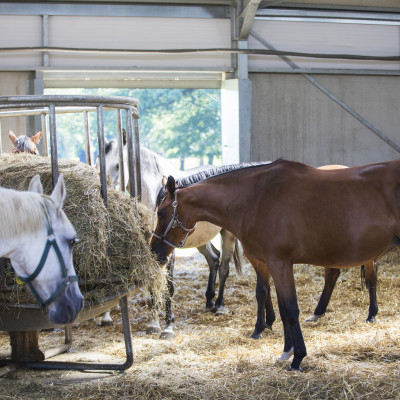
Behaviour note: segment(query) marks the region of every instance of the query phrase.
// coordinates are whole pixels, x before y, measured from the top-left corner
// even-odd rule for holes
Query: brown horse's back
[[[243,221],[249,221],[254,228],[245,227],[243,232],[252,232],[256,235],[266,237],[266,243],[256,251],[262,259],[261,253],[280,255],[291,258],[295,263],[307,263],[328,266],[344,266],[359,265],[386,252],[400,235],[399,221],[400,197],[400,161],[376,164],[360,167],[331,170],[321,170],[302,164],[283,160],[275,163],[270,168],[250,170],[242,185],[242,191],[246,187],[250,193],[256,190],[259,194],[254,205],[247,209]],[[242,238],[247,244],[252,238]],[[249,245],[254,249],[254,244]]]

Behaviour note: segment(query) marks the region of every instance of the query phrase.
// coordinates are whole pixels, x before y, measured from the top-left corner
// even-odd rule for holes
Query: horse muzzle
[[[57,324],[68,324],[73,322],[83,307],[84,303],[83,297],[76,282],[67,288],[49,307],[49,317],[51,321]]]

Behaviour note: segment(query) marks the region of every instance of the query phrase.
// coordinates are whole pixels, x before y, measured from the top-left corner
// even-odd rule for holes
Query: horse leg
[[[270,277],[268,274],[268,278],[266,283],[267,289],[267,296],[265,305],[266,319],[266,327],[272,331],[272,326],[275,321],[276,318],[272,302],[271,295],[270,281]]]
[[[168,291],[165,298],[166,308],[165,322],[166,324],[164,329],[160,336],[161,339],[171,339],[175,337],[175,334],[173,330],[174,315],[172,309],[172,300],[174,293],[174,286],[173,279],[175,259],[175,252],[173,252],[169,260],[167,268],[168,274],[167,279],[167,283]]]
[[[324,273],[325,281],[324,288],[317,306],[313,314],[304,321],[307,322],[314,322],[321,318],[325,313],[333,291],[338,278],[340,274],[340,269],[336,268],[331,268],[325,267]]]
[[[219,265],[219,256],[213,250],[210,242],[206,243],[208,244],[198,247],[197,249],[206,259],[210,270],[209,275],[208,284],[206,292],[206,310],[214,311],[215,306],[213,299],[215,295],[215,285],[217,272]]]
[[[293,349],[294,358],[291,364],[290,369],[299,371],[301,362],[307,353],[299,321],[299,309],[297,300],[295,284],[293,272],[293,264],[290,262],[283,262],[276,259],[267,265],[274,280],[278,301],[279,308],[284,329],[285,344],[283,353],[280,359],[287,359]]]
[[[159,317],[160,311],[156,304],[156,303],[152,294],[151,293],[152,309],[152,319],[147,329],[146,334],[160,334],[161,332],[161,328],[159,320]]]
[[[250,337],[254,339],[261,339],[261,334],[268,326],[272,331],[272,325],[275,320],[275,314],[272,305],[270,283],[270,275],[266,265],[248,255],[245,248],[243,249],[248,259],[253,266],[257,274],[256,296],[257,302],[257,319],[254,330]]]
[[[110,316],[110,311],[108,311],[103,314],[100,324],[102,326],[111,326],[113,325],[113,321],[111,315]]]
[[[224,301],[223,297],[224,293],[225,284],[229,274],[229,265],[235,250],[235,243],[236,239],[234,235],[226,230],[222,229],[220,233],[221,233],[222,243],[222,252],[221,263],[219,269],[219,291],[218,296],[216,300],[215,306],[216,310],[216,315],[223,315],[228,313],[228,309],[225,308]]]
[[[365,264],[364,268],[365,274],[365,280],[366,286],[369,291],[369,300],[370,298],[369,313],[366,321],[371,323],[376,322],[375,317],[378,313],[377,294],[376,290],[377,286],[377,266],[375,261],[370,261]]]
[[[167,285],[168,293],[165,294],[166,312],[166,320],[173,322],[174,318],[172,312],[172,308],[171,304],[172,298],[174,292],[173,281],[172,281],[175,256],[175,252],[173,252],[170,257],[167,264]],[[157,303],[154,299],[151,293],[152,307],[152,319],[147,329],[146,334],[159,334],[163,335],[159,320],[160,312]],[[171,329],[172,332],[172,326]]]
[[[266,326],[265,313],[265,307],[267,299],[267,294],[268,288],[266,284],[262,274],[257,271],[256,300],[257,298],[257,319],[254,330],[250,337],[253,339],[262,339],[261,333],[265,330]]]

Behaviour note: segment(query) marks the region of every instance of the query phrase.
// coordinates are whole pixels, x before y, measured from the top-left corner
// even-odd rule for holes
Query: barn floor
[[[326,315],[319,323],[313,325],[301,324],[309,355],[302,362],[303,372],[288,372],[288,362],[277,362],[283,348],[282,326],[278,316],[273,332],[266,332],[258,342],[250,339],[256,316],[255,287],[255,274],[249,265],[245,266],[244,276],[239,277],[232,271],[227,283],[225,302],[230,311],[228,315],[216,316],[204,310],[208,269],[199,253],[187,251],[177,255],[175,303],[176,338],[170,341],[162,341],[157,337],[144,334],[150,319],[149,298],[140,291],[130,301],[135,363],[125,373],[86,373],[70,371],[45,371],[18,369],[1,377],[0,399],[137,399],[339,399],[400,399],[400,276],[393,263],[385,263],[379,270],[378,300],[380,309],[376,324],[365,324],[368,308],[368,291],[361,290],[359,269],[350,269],[341,274]],[[114,327],[99,327],[100,318],[73,327],[73,346],[69,353],[56,357],[60,360],[123,362],[125,352],[119,311],[113,310]],[[295,273],[302,321],[312,313],[323,286],[323,269],[309,266],[295,266]],[[63,342],[63,331],[40,333],[40,346],[45,349]],[[8,334],[0,332],[0,353],[8,350]],[[273,300],[277,312],[275,296]]]

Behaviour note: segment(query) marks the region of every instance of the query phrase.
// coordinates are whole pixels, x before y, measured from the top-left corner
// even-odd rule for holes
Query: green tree
[[[212,164],[214,157],[221,157],[221,151],[220,91],[208,89],[48,89],[45,94],[91,94],[124,96],[138,98],[140,117],[139,121],[141,144],[146,147],[164,156],[172,158],[180,158],[182,170],[187,157],[197,157],[201,165],[205,156],[208,163]],[[79,158],[84,162],[84,145],[82,115],[78,114],[57,115],[58,151],[61,158]],[[104,115],[105,135],[109,138],[115,137],[115,112],[106,111]],[[96,138],[97,126],[95,113],[90,113],[92,144],[97,152],[97,142]]]
[[[205,155],[209,164],[212,164],[214,157],[221,155],[221,140],[219,96],[219,92],[215,91],[211,94],[207,91],[196,89],[198,90],[189,90],[173,102],[173,109],[167,109],[162,110],[156,114],[152,114],[151,126],[149,134],[149,141],[158,145],[157,151],[164,151],[167,157],[178,157],[181,161],[181,170],[184,166],[184,160],[188,157],[198,157],[201,161]]]

